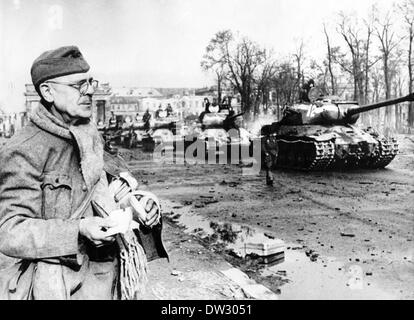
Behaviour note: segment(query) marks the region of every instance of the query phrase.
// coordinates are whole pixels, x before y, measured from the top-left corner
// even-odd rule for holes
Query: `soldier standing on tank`
[[[315,87],[315,84],[313,79],[310,79],[303,85],[300,91],[300,95],[299,98],[300,102],[305,102],[310,103],[309,94],[310,90],[314,87]]]
[[[173,110],[171,105],[169,102],[168,104],[165,111],[166,111],[167,117],[168,117],[173,114]]]
[[[200,113],[199,118],[200,123],[204,122],[203,121],[204,116],[205,114],[210,113],[210,103],[208,98],[204,98],[204,102],[203,103],[205,108],[203,112]]]
[[[117,123],[117,121],[113,111],[111,111],[111,117],[109,119],[109,128],[113,128],[116,127]]]
[[[204,99],[203,105],[204,103],[205,110],[209,110],[208,109],[210,105],[210,102],[208,98],[206,96]]]
[[[148,108],[147,110],[146,108],[146,111],[143,116],[142,119],[143,123],[144,121],[144,126],[145,130],[149,130],[150,126],[150,123],[151,115]]]
[[[135,123],[138,123],[140,120],[139,112],[138,114],[137,112],[134,120]]]
[[[161,117],[160,114],[163,110],[162,111],[162,107],[161,104],[160,104],[156,112],[155,113],[155,118],[158,119]]]

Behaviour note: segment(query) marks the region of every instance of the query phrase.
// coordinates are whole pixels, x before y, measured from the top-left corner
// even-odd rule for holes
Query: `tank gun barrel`
[[[231,116],[227,118],[229,122],[230,121],[234,119],[243,115],[244,115],[245,112],[242,112]]]
[[[346,114],[347,116],[351,116],[368,111],[386,106],[398,104],[403,102],[414,101],[414,93],[412,93],[406,96],[394,99],[388,100],[381,102],[366,105],[356,108],[347,110]]]

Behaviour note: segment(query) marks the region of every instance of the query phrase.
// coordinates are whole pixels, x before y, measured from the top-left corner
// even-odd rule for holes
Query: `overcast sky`
[[[91,67],[91,73],[101,81],[109,82],[114,86],[197,87],[214,84],[213,77],[201,71],[200,62],[206,46],[217,31],[229,29],[247,36],[261,45],[273,49],[279,55],[283,56],[293,52],[301,39],[305,42],[307,54],[315,58],[323,58],[325,47],[322,25],[324,21],[331,22],[340,10],[353,11],[363,17],[371,5],[376,3],[385,8],[391,8],[391,1],[385,0],[196,0],[0,0],[0,107],[7,112],[13,110],[22,111],[24,103],[24,84],[30,82],[30,68],[33,60],[44,51],[64,45],[78,45]]]

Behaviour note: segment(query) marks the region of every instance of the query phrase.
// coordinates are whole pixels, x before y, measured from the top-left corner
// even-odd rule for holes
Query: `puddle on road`
[[[264,284],[274,291],[280,294],[280,299],[394,299],[395,297],[378,288],[372,280],[370,276],[366,276],[362,265],[345,263],[330,257],[319,257],[315,252],[307,250],[302,245],[285,243],[284,259],[270,264],[258,264],[256,273],[258,273]],[[224,252],[231,252],[240,257],[244,257],[243,248],[246,242],[259,242],[268,241],[275,238],[273,234],[265,233],[258,229],[234,223],[227,223],[215,220],[211,221],[191,211],[191,207],[178,205],[167,201],[163,204],[169,208],[163,212],[173,212],[166,216],[183,228],[185,232],[207,241],[214,246],[224,247]]]
[[[352,299],[394,299],[395,297],[378,288],[369,277],[365,275],[365,271],[361,265],[355,264],[346,264],[333,258],[328,257],[320,258],[313,263],[302,251],[287,250],[285,254],[285,261],[278,265],[263,269],[260,274],[264,277],[270,277],[274,275],[281,275],[290,281],[281,287],[280,299],[321,299],[325,300]]]

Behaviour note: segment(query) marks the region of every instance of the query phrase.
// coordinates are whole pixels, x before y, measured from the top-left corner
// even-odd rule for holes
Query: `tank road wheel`
[[[309,171],[312,170],[323,170],[330,166],[334,160],[335,154],[335,145],[333,140],[322,141],[308,140],[297,140],[277,139],[278,152],[276,162],[276,167],[283,168]]]
[[[393,138],[388,139],[384,138],[379,140],[374,152],[375,156],[371,160],[369,164],[369,168],[377,169],[386,167],[395,157],[398,153],[398,145],[397,140]]]

